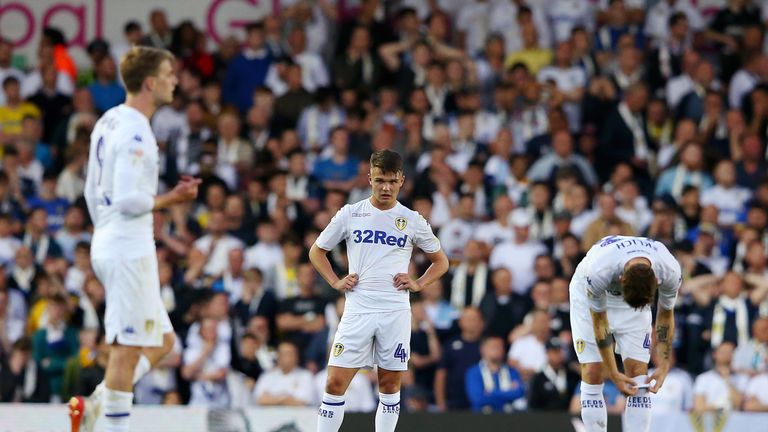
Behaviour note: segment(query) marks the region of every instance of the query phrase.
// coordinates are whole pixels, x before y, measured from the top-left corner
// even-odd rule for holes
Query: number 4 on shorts
[[[406,362],[407,360],[407,353],[405,349],[403,348],[403,344],[399,343],[395,350],[394,355],[395,358],[399,358],[402,362]]]

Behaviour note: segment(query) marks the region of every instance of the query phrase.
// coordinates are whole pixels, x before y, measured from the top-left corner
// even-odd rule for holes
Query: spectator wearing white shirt
[[[619,205],[615,211],[617,216],[631,225],[636,233],[643,233],[653,220],[653,214],[648,205],[647,199],[640,195],[640,191],[637,183],[633,180],[627,180],[617,186],[615,190],[615,196]]]
[[[768,373],[764,373],[751,378],[747,385],[744,396],[744,411],[755,412],[768,412]]]
[[[715,363],[712,369],[703,373],[696,378],[693,389],[694,399],[693,410],[698,413],[722,410],[728,411],[740,409],[742,402],[742,394],[747,382],[747,376],[734,373],[731,367],[731,363],[734,350],[734,344],[730,342],[723,342],[714,351],[712,355]]]
[[[551,46],[551,40],[552,36],[546,14],[541,4],[533,4],[529,1],[515,0],[502,0],[493,2],[490,13],[490,18],[489,27],[492,32],[503,35],[507,54],[522,49],[520,30],[521,24],[525,21],[532,20],[537,30],[539,46],[546,47]]]
[[[512,223],[515,235],[515,241],[503,243],[495,247],[490,256],[489,266],[493,269],[502,268],[508,269],[513,275],[512,283],[513,291],[519,294],[525,294],[535,281],[533,271],[535,259],[538,255],[546,253],[546,248],[541,242],[529,240],[529,230],[531,223],[531,218],[526,209],[516,209],[512,214]]]
[[[18,290],[7,288],[6,270],[4,265],[0,265],[0,350],[10,353],[11,345],[23,336],[24,336],[27,324],[27,308],[26,301],[23,294]]]
[[[667,39],[668,35],[668,27],[669,19],[676,13],[684,13],[688,21],[691,31],[698,32],[704,29],[705,25],[704,19],[698,9],[691,4],[689,0],[661,0],[648,10],[645,22],[645,28],[644,32],[647,37],[652,38],[655,43],[659,43]]]
[[[2,266],[13,263],[16,252],[22,245],[22,243],[19,239],[12,235],[11,228],[12,230],[12,224],[10,215],[4,213],[0,213],[0,266]]]
[[[551,22],[553,35],[555,41],[560,41],[568,39],[571,35],[571,31],[578,26],[582,26],[586,28],[590,31],[594,29],[594,22],[593,5],[586,1],[578,0],[552,0],[547,3],[547,9],[549,21]]]
[[[307,50],[307,40],[306,33],[303,27],[296,26],[290,33],[287,38],[287,42],[290,49],[293,61],[297,64],[301,66],[302,76],[302,85],[305,90],[311,93],[315,92],[318,88],[328,86],[330,82],[328,71],[322,59],[318,53]]]
[[[742,67],[733,76],[729,84],[728,96],[729,108],[741,109],[744,96],[749,94],[762,80],[768,73],[768,56],[757,54],[745,60]]]
[[[768,372],[768,317],[763,317],[754,321],[752,325],[752,338],[749,343],[739,345],[735,350],[731,366],[736,372],[752,376],[759,374]]]
[[[566,40],[558,43],[554,52],[554,60],[551,66],[544,67],[538,74],[537,78],[540,83],[545,83],[552,80],[564,98],[563,108],[568,118],[568,122],[572,131],[576,132],[580,130],[581,120],[581,102],[584,95],[585,87],[587,79],[584,70],[572,64],[572,44],[570,40]]]
[[[270,287],[274,286],[274,274],[275,266],[283,261],[283,252],[279,242],[279,232],[274,223],[270,220],[266,220],[259,223],[256,228],[257,243],[247,249],[245,255],[245,268],[258,268],[264,276],[265,286]]]
[[[468,241],[472,238],[477,225],[474,218],[475,208],[475,198],[473,194],[462,194],[459,199],[458,205],[456,208],[456,216],[452,218],[441,227],[438,236],[442,247],[449,259],[456,261],[460,260],[464,249]]]
[[[465,2],[459,11],[456,20],[456,27],[459,31],[459,42],[458,46],[462,46],[470,56],[474,56],[480,53],[490,30],[491,13],[491,1],[487,0],[476,0]]]
[[[229,252],[234,249],[241,249],[245,246],[242,241],[231,235],[226,232],[225,216],[223,212],[219,210],[213,210],[210,214],[207,230],[208,234],[195,241],[191,250],[189,259],[191,263],[185,279],[190,280],[194,280],[199,273],[215,278],[220,277],[226,270]],[[193,261],[196,265],[192,264]]]
[[[198,328],[201,344],[191,344],[184,350],[183,357],[182,378],[191,381],[191,392],[190,405],[199,405],[214,408],[226,408],[229,404],[229,395],[226,383],[226,375],[230,364],[231,356],[229,344],[221,344],[218,340],[217,321],[209,318],[203,320]]]
[[[517,338],[512,344],[509,350],[508,357],[508,363],[513,367],[520,372],[525,382],[531,377],[545,368],[548,363],[545,346],[550,337],[550,329],[549,325],[550,317],[546,311],[541,310],[537,310],[532,313],[530,322],[522,325],[528,328],[528,334]]]
[[[475,230],[473,238],[483,243],[490,248],[502,243],[514,240],[514,232],[511,225],[510,219],[514,204],[511,198],[507,195],[500,195],[494,202],[493,206],[494,216],[493,220],[479,224]]]
[[[703,191],[701,197],[701,206],[713,205],[718,208],[718,224],[722,226],[731,226],[736,223],[745,210],[745,205],[752,195],[752,191],[736,184],[736,169],[734,163],[730,160],[726,159],[718,163],[714,171],[715,181],[715,185]]]
[[[299,362],[299,354],[297,346],[290,342],[283,342],[278,346],[277,367],[261,375],[254,390],[254,398],[257,405],[262,406],[308,406],[314,402],[314,386],[312,374],[308,371],[298,366]]]

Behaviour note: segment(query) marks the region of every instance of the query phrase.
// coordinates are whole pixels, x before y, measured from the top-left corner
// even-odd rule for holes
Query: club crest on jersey
[[[336,343],[333,347],[333,353],[334,357],[339,357],[337,356],[341,355],[344,350],[344,345],[340,343]]]
[[[399,230],[401,231],[405,229],[407,225],[407,220],[403,217],[397,217],[395,220],[395,227]]]
[[[145,323],[145,329],[146,333],[151,333],[154,327],[154,320],[146,320]]]
[[[577,353],[580,354],[584,351],[585,347],[585,341],[582,339],[577,339],[575,344],[575,348]]]

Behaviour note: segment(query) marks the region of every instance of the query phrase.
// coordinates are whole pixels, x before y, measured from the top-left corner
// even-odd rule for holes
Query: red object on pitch
[[[85,402],[83,398],[79,396],[76,396],[71,398],[68,404],[69,410],[69,414],[71,422],[71,432],[80,432],[80,425],[84,414],[85,408]]]

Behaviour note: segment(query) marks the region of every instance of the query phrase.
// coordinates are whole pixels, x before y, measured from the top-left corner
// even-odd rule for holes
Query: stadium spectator
[[[437,407],[440,411],[468,409],[470,405],[465,390],[465,376],[468,369],[477,363],[481,359],[479,343],[484,325],[482,313],[477,308],[465,308],[459,321],[460,335],[445,342],[439,365],[435,375],[434,394]]]
[[[258,382],[254,391],[254,398],[257,405],[262,406],[307,406],[314,401],[312,374],[299,366],[299,351],[297,346],[290,342],[283,342],[278,346],[277,363],[276,367],[265,373]]]
[[[739,409],[743,400],[743,392],[747,384],[748,377],[736,373],[730,368],[735,344],[731,342],[723,342],[716,347],[712,355],[714,362],[712,369],[696,377],[693,389],[693,411],[699,413],[721,410],[729,411]]]
[[[528,388],[528,409],[535,411],[562,411],[567,410],[573,395],[580,380],[579,375],[568,368],[560,339],[556,337],[552,337],[546,342],[547,364],[544,369],[533,376]]]
[[[501,412],[509,413],[514,411],[514,402],[525,395],[525,383],[516,369],[505,364],[504,359],[504,340],[498,337],[490,336],[483,339],[480,345],[481,361],[466,372],[466,392],[473,411],[482,413]]]
[[[46,401],[57,402],[61,401],[62,384],[65,365],[68,358],[78,353],[79,345],[77,331],[66,323],[69,306],[67,298],[60,294],[54,294],[47,300],[46,315],[46,323],[34,333],[32,340],[32,355],[41,373],[40,381],[37,385],[41,386],[41,399]]]

